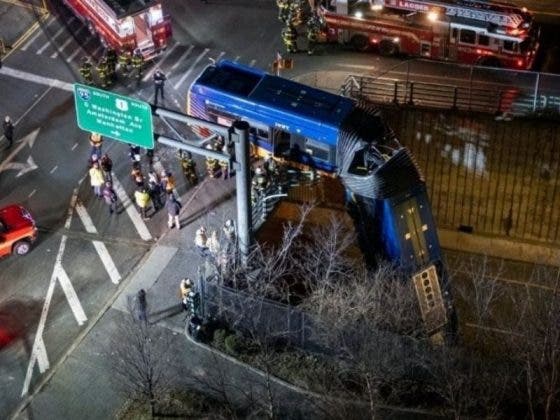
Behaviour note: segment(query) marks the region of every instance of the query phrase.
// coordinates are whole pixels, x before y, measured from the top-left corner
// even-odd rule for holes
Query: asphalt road
[[[30,255],[23,258],[8,257],[0,261],[0,317],[2,324],[18,332],[19,338],[0,351],[0,413],[10,411],[56,360],[110,297],[118,291],[120,280],[126,277],[151,247],[165,227],[164,215],[160,213],[145,224],[132,205],[127,205],[128,210],[110,218],[103,203],[93,198],[85,177],[89,146],[86,134],[76,127],[71,84],[78,79],[79,62],[85,54],[97,59],[102,53],[101,46],[76,19],[63,9],[57,9],[23,39],[3,62],[0,72],[0,117],[9,114],[16,123],[16,143],[9,151],[0,141],[0,206],[14,202],[21,203],[32,211],[40,228],[40,238]],[[174,36],[172,44],[157,63],[168,78],[164,106],[180,110],[184,108],[186,92],[190,83],[211,60],[225,58],[268,69],[277,51],[282,51],[276,7],[273,2],[236,0],[230,1],[189,2],[169,0],[165,6],[173,18]],[[295,56],[295,70],[285,74],[290,77],[327,69],[343,72],[382,72],[400,63],[399,59],[382,59],[378,56],[328,48],[319,57]],[[106,140],[104,146],[115,162],[114,172],[123,198],[130,197],[133,190],[129,174],[130,166],[125,145]],[[139,86],[127,81],[114,88],[120,92],[150,101],[153,93],[151,82],[152,66]],[[11,9],[0,18],[0,23],[25,21],[20,33],[24,33],[35,17],[31,9]],[[171,152],[159,149],[157,167],[179,172]],[[179,182],[179,193],[185,193],[187,186]],[[414,70],[422,74],[423,67]]]

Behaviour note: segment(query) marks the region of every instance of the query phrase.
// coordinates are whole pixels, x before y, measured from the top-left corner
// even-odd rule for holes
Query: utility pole
[[[154,134],[156,142],[178,149],[219,160],[227,160],[232,164],[236,172],[237,231],[241,260],[242,264],[246,264],[252,239],[252,212],[250,198],[250,170],[249,147],[249,124],[245,121],[234,121],[231,128],[180,113],[156,107],[154,112],[181,140],[177,140],[163,135]],[[178,121],[189,125],[207,128],[215,134],[203,139],[185,139],[166,119]],[[218,136],[222,136],[235,144],[235,161],[229,154],[206,149],[205,144]]]
[[[234,163],[236,172],[237,206],[237,216],[238,238],[242,265],[246,265],[247,259],[252,238],[252,213],[250,197],[250,191],[249,148],[248,142],[249,124],[245,121],[235,121],[232,126],[233,130],[231,138],[234,142],[235,146],[235,156],[236,160]]]

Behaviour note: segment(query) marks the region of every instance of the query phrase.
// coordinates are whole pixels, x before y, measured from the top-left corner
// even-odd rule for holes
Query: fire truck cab
[[[113,48],[118,51],[139,49],[143,56],[147,60],[154,58],[166,48],[172,33],[170,16],[164,15],[160,0],[63,0],[64,4],[86,25],[92,34],[98,36],[103,46]]]
[[[320,7],[320,13],[325,24],[327,41],[336,41],[342,43],[349,43],[359,50],[365,50],[375,44],[382,55],[392,55],[399,54],[471,64],[520,69],[530,69],[534,61],[538,47],[538,31],[534,28],[532,16],[525,10],[506,3],[486,2],[475,0],[373,0],[376,2],[338,0],[327,7]]]

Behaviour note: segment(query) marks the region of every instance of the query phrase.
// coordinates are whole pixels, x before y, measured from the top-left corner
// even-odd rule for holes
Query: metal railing
[[[408,60],[376,76],[351,75],[347,77],[340,90],[343,95],[379,103],[391,103],[399,105],[414,105],[428,108],[451,109],[489,113],[508,113],[514,115],[525,115],[545,112],[556,114],[560,113],[560,76],[552,74],[463,65],[430,62],[423,60]],[[422,72],[414,73],[411,66],[422,66]]]

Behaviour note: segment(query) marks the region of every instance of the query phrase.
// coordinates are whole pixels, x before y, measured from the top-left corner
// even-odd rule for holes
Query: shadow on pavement
[[[33,300],[14,300],[4,302],[0,304],[0,351],[17,344],[22,341],[25,348],[31,352],[31,343],[28,338],[31,334],[37,320],[40,316],[42,306],[40,302]]]

